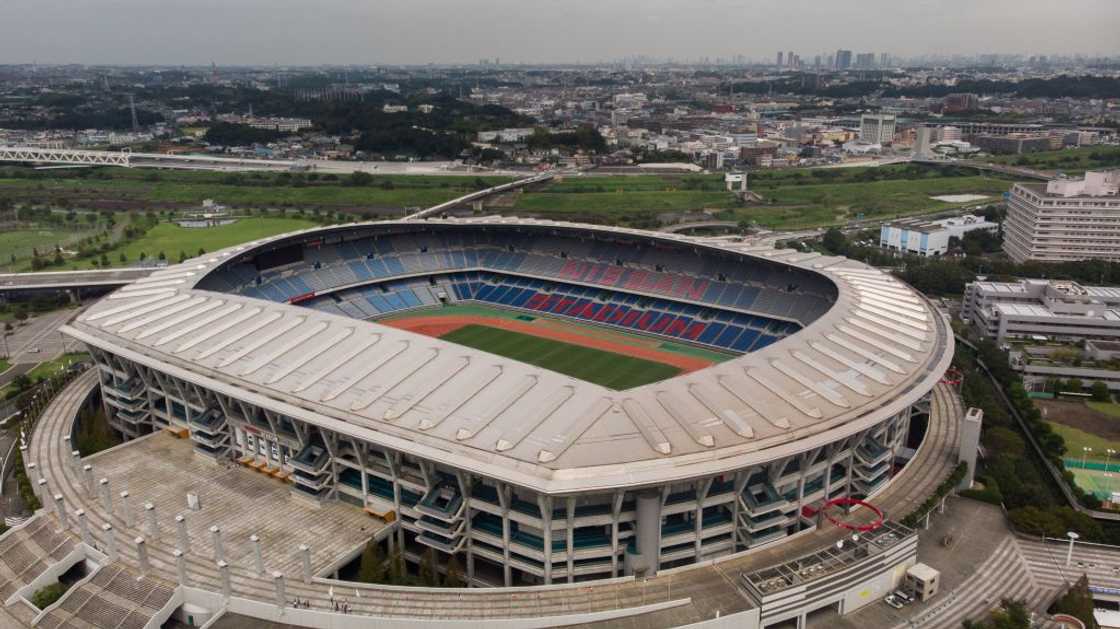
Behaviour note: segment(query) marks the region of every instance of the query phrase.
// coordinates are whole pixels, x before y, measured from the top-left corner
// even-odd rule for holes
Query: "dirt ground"
[[[514,331],[577,345],[675,366],[686,373],[709,367],[713,362],[698,357],[662,350],[635,342],[619,340],[615,341],[559,328],[552,325],[545,325],[503,318],[464,315],[456,316],[433,316],[381,321],[385,325],[429,336],[439,337],[466,325],[474,324]]]
[[[1120,421],[1116,418],[1094,410],[1080,401],[1052,400],[1039,399],[1034,402],[1044,413],[1044,419],[1066,425],[1109,440],[1120,440]]]

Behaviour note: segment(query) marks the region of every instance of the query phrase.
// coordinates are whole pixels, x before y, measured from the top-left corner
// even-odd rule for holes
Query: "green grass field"
[[[268,217],[240,219],[232,224],[201,229],[184,228],[172,223],[161,223],[151,229],[142,237],[123,246],[119,246],[106,254],[112,266],[125,266],[140,260],[140,253],[145,253],[148,259],[155,259],[162,250],[170,263],[178,262],[180,252],[185,252],[189,258],[195,256],[199,248],[212,252],[222,248],[269,236],[315,226],[313,221],[295,218]],[[92,259],[71,261],[64,267],[52,267],[46,270],[93,268]],[[122,264],[119,257],[122,252],[127,256],[127,262]]]
[[[1092,448],[1092,452],[1086,459],[1104,461],[1106,457],[1106,450],[1110,448],[1120,452],[1120,442],[1112,441],[1075,428],[1051,421],[1049,424],[1054,432],[1062,436],[1066,445],[1067,458],[1080,460],[1084,447]]]
[[[1067,464],[1067,469],[1073,473],[1076,484],[1084,490],[1092,493],[1098,498],[1104,500],[1110,499],[1113,492],[1120,492],[1120,464],[1116,463],[1107,466],[1109,471],[1098,469],[1083,469],[1075,466],[1080,463],[1074,461],[1072,467]]]
[[[479,325],[467,325],[441,337],[445,340],[510,358],[616,390],[626,389],[672,377],[680,373],[679,369],[668,365],[510,331]]]
[[[1091,401],[1086,402],[1087,406],[1096,411],[1115,417],[1120,418],[1120,404],[1109,402],[1098,402]]]

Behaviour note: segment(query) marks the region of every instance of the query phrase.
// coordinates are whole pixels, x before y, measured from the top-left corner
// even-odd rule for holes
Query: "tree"
[[[1083,622],[1088,629],[1099,629],[1099,625],[1095,620],[1093,613],[1094,605],[1092,595],[1089,590],[1088,576],[1083,574],[1079,580],[1070,587],[1068,591],[1054,603],[1048,611],[1052,614],[1063,613],[1077,618]]]
[[[429,587],[439,587],[439,575],[436,566],[435,550],[429,547],[422,556],[419,568],[419,576],[423,585]]]
[[[1082,392],[1084,387],[1083,382],[1079,379],[1075,378],[1071,378],[1067,383],[1067,391],[1074,393],[1078,393]]]
[[[119,262],[123,264],[127,262],[128,258],[126,254],[127,253],[121,252],[119,256]]]
[[[371,540],[366,546],[361,556],[358,574],[358,580],[362,582],[371,583],[384,583],[387,571],[384,558],[381,553],[380,546],[377,542]]]
[[[200,247],[196,255],[199,256],[201,256],[205,254],[206,252],[204,248]]]
[[[368,186],[374,181],[374,177],[368,173],[360,171],[355,171],[350,174],[344,182],[344,185],[353,186]]]
[[[1096,381],[1090,388],[1093,400],[1100,402],[1110,402],[1110,392],[1107,384],[1101,381]]]
[[[835,227],[829,229],[822,238],[822,246],[830,253],[836,255],[844,255],[848,249],[848,243],[847,239],[841,231]]]

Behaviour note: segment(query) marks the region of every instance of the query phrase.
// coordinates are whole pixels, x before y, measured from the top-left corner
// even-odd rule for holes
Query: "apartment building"
[[[1011,190],[1005,227],[1004,251],[1017,263],[1028,260],[1061,262],[1091,259],[1120,260],[1120,170],[1087,172],[1083,178],[1054,180],[1045,184],[1023,183],[1015,184]]]

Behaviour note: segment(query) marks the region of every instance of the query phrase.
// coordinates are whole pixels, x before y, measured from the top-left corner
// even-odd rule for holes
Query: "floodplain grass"
[[[1002,155],[979,159],[981,161],[1048,170],[1057,170],[1069,174],[1074,174],[1090,170],[1120,167],[1120,147],[1112,146],[1089,146],[1083,147],[1039,152],[1020,155]]]
[[[201,248],[208,252],[270,236],[303,229],[317,225],[314,221],[291,217],[252,217],[239,219],[232,224],[201,228],[186,228],[173,223],[159,223],[148,231],[144,236],[125,244],[117,246],[105,254],[112,267],[128,266],[138,261],[144,252],[149,260],[156,260],[162,250],[169,264],[177,263],[180,251],[193,258]],[[95,268],[93,262],[96,258],[69,261],[64,267],[51,267],[44,270],[78,269]],[[126,255],[126,262],[122,263],[119,258],[122,252]]]
[[[910,175],[910,171],[890,170],[886,180],[860,181],[857,174],[844,172],[827,181],[800,170],[779,174],[764,173],[750,186],[764,198],[762,203],[743,205],[731,193],[721,190],[711,176],[617,176],[565,179],[542,190],[520,194],[508,215],[527,212],[548,217],[604,223],[634,224],[653,221],[659,213],[677,211],[716,210],[722,219],[749,222],[776,229],[798,229],[840,224],[857,219],[893,218],[935,212],[994,201],[1011,187],[1013,181],[999,176],[939,176],[924,173]],[[931,197],[953,194],[980,194],[986,199],[952,204]],[[693,181],[695,189],[688,189],[687,181]]]
[[[477,324],[470,324],[442,336],[441,339],[506,357],[616,390],[626,389],[673,377],[682,371],[673,366],[596,349]]]

